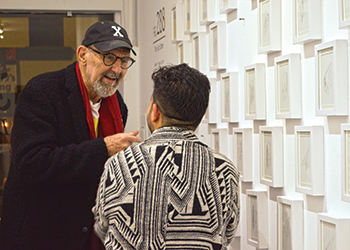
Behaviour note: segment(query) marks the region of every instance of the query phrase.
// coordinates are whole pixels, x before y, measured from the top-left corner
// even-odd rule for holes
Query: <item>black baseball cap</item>
[[[121,48],[122,47],[130,49],[135,56],[136,54],[132,48],[132,44],[128,37],[128,35],[125,29],[114,21],[99,21],[88,28],[85,34],[85,36],[82,42],[82,45],[86,46],[92,45],[100,51],[105,52],[113,50],[117,48]]]

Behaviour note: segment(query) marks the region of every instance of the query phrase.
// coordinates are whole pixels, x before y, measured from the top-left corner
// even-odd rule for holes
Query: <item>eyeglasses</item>
[[[103,56],[103,61],[106,66],[112,66],[119,58],[121,62],[120,67],[123,69],[127,69],[131,67],[135,61],[133,58],[129,57],[118,57],[115,55],[111,53],[104,54],[90,47],[87,47],[94,52]]]

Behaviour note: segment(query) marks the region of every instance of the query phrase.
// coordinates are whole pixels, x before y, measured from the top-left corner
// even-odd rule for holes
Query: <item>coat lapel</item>
[[[72,116],[73,122],[73,126],[79,143],[90,139],[88,126],[85,111],[83,99],[80,90],[75,69],[75,63],[74,63],[66,68],[65,81],[65,87],[67,90],[68,95],[67,98],[70,109]]]

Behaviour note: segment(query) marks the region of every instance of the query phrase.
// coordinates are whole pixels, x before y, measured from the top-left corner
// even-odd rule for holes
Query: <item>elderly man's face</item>
[[[89,49],[90,56],[88,58],[89,61],[87,62],[86,73],[89,83],[88,83],[98,95],[104,98],[113,95],[116,91],[119,85],[125,77],[127,70],[120,67],[120,60],[117,60],[114,64],[110,66],[106,66],[103,61],[103,56]],[[107,52],[100,52],[104,54],[111,53],[119,57],[130,57],[130,50],[126,48],[120,48]]]

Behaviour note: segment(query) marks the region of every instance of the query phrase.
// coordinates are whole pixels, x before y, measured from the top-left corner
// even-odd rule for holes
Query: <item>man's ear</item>
[[[88,48],[84,46],[82,46],[82,45],[78,47],[77,52],[77,58],[79,62],[83,65],[87,64],[86,63],[86,58],[88,50]]]
[[[152,108],[151,119],[153,123],[155,123],[161,120],[161,113],[159,108],[157,104],[155,103],[152,104]]]

